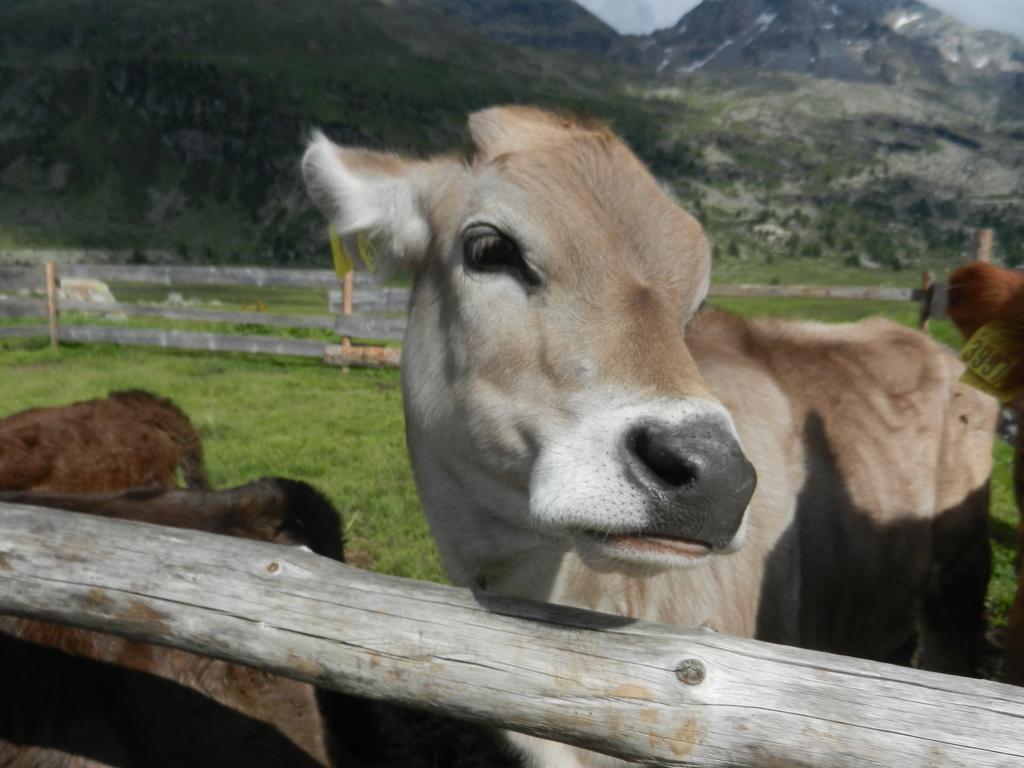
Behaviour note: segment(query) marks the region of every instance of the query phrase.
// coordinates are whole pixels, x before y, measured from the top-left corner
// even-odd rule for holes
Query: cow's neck
[[[457,586],[481,588],[507,595],[547,601],[554,599],[553,588],[568,547],[508,521],[508,505],[526,504],[525,493],[519,498],[512,492],[500,499],[490,499],[478,492],[477,483],[467,482],[467,470],[456,476],[457,469],[447,465],[440,453],[431,446],[417,446],[411,433],[410,440],[419,495],[449,578]]]

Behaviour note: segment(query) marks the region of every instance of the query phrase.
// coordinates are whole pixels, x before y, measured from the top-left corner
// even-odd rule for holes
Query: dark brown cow
[[[347,768],[515,768],[521,764],[492,730],[397,706],[365,701],[237,665],[98,633],[41,622],[0,616],[0,766],[7,768],[191,767],[343,766]],[[339,516],[327,500],[305,483],[269,478],[224,491],[145,489],[98,495],[18,492],[0,492],[0,501],[35,505],[307,547],[316,553],[343,561]]]
[[[187,487],[208,488],[200,437],[185,414],[171,401],[140,390],[113,392],[108,398],[78,402],[62,407],[30,409],[0,420],[0,489],[100,493],[140,486],[174,487],[179,467]]]
[[[948,296],[948,314],[966,339],[970,339],[980,328],[996,322],[1002,330],[1007,347],[1002,350],[1013,361],[1001,386],[1006,393],[1018,393],[1012,403],[1017,415],[1018,432],[1015,443],[1013,480],[1018,510],[1024,509],[1024,420],[1024,305],[1024,273],[1000,268],[984,262],[976,262],[957,269],[950,277]],[[1004,676],[1007,682],[1024,685],[1024,588],[1019,583],[1006,634],[1006,662]],[[1024,551],[1024,521],[1020,521],[1019,546]]]
[[[237,665],[89,631],[11,617],[0,618],[0,766],[219,766],[317,766],[330,764],[330,750],[315,687]],[[324,556],[343,560],[339,516],[324,497],[306,484],[271,477],[225,491],[148,489],[101,495],[0,493],[0,501],[73,510],[104,516],[207,531],[289,545],[303,545]],[[348,712],[345,699],[330,704],[336,713]]]

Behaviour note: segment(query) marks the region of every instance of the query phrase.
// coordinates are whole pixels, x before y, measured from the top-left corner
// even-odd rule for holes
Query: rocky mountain
[[[704,0],[672,27],[634,40],[643,63],[659,74],[747,70],[796,72],[813,76],[863,82],[918,83],[933,85],[977,85],[984,80],[1011,93],[1015,86],[1024,90],[1024,44],[1009,35],[976,31],[917,0]]]
[[[687,208],[698,214],[719,249],[721,266],[788,258],[880,263],[895,269],[954,260],[977,225],[995,226],[1005,258],[1024,262],[1024,120],[1006,112],[986,89],[931,87],[864,74],[852,58],[850,80],[825,79],[779,66],[738,71],[717,65],[714,56],[703,67],[666,66],[635,38],[622,38],[565,0],[178,0],[4,0],[0,5],[0,249],[32,247],[106,248],[145,256],[150,249],[191,261],[325,264],[323,221],[308,205],[298,174],[298,159],[311,126],[322,126],[335,140],[420,153],[448,149],[461,143],[466,112],[496,103],[523,102],[582,112],[609,121]],[[769,0],[724,0],[703,3],[707,34],[740,35],[745,28],[781,29],[784,7],[808,2],[821,26],[841,23],[829,7],[812,0],[777,0],[769,23]],[[939,18],[888,19],[886,71],[896,71],[896,47],[917,52],[915,34],[956,38],[962,31]],[[909,60],[929,77],[926,62],[947,79],[949,63],[938,54]],[[965,59],[978,53],[961,40],[957,49]],[[714,15],[715,5],[731,6],[735,13]],[[840,11],[854,0],[835,0]],[[851,35],[862,27],[847,19]]]

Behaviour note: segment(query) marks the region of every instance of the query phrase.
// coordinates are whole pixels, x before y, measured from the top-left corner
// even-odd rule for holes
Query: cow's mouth
[[[683,557],[693,559],[703,558],[712,552],[714,548],[711,543],[695,539],[652,532],[620,533],[611,533],[589,530],[582,532],[584,536],[599,546],[626,555],[642,556]]]

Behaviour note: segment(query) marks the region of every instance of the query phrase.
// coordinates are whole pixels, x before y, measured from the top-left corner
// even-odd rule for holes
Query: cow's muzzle
[[[634,426],[625,433],[621,446],[622,455],[632,481],[643,490],[649,501],[649,524],[634,535],[708,547],[711,551],[730,549],[742,525],[744,516],[756,486],[756,472],[743,453],[734,434],[717,419],[679,424],[645,423]]]

